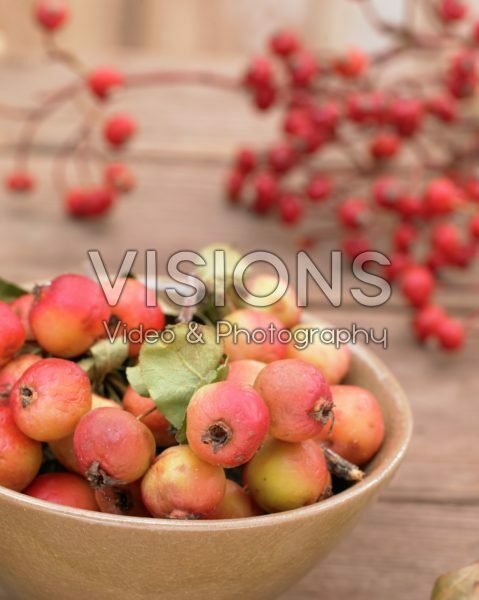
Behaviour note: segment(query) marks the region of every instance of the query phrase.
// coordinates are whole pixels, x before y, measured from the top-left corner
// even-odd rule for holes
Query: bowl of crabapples
[[[30,289],[2,281],[0,311],[0,590],[9,598],[51,600],[185,598],[273,598],[286,590],[335,547],[393,476],[405,454],[412,428],[411,412],[400,386],[385,366],[363,347],[330,345],[320,336],[326,325],[298,309],[291,290],[271,306],[256,309],[233,293],[223,309],[213,309],[209,297],[187,315],[163,301],[155,304],[156,294],[133,276],[120,281],[123,293],[111,306],[99,283],[81,275],[66,274]],[[255,275],[248,289],[261,291],[267,283],[266,276]]]

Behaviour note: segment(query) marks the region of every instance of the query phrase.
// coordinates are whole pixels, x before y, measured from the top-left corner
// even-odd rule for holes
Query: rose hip
[[[296,358],[272,362],[264,368],[258,376],[255,384],[255,388],[263,399],[269,410],[271,419],[269,432],[274,438],[290,442],[299,442],[315,437],[333,417],[333,402],[330,388],[320,371],[312,365]]]
[[[332,428],[324,428],[320,433],[317,439],[324,443],[335,452],[348,461],[357,465],[362,465],[368,462],[376,453],[383,442],[385,429],[383,414],[377,401],[372,393],[358,386],[340,385],[331,387],[335,410],[335,419]]]
[[[137,125],[130,115],[123,113],[122,113],[111,116],[106,122],[104,128],[104,135],[105,139],[113,148],[117,149],[125,145],[131,138],[135,134],[137,129]]]
[[[100,67],[90,73],[88,77],[88,84],[91,91],[99,100],[106,100],[111,95],[112,91],[124,85],[125,81],[123,73],[116,69],[111,67]]]
[[[332,343],[327,343],[321,339],[320,334],[312,330],[316,330],[320,331],[325,328],[324,324],[318,323],[312,324],[302,324],[293,329],[293,333],[297,336],[299,342],[292,341],[287,347],[287,358],[291,358],[300,359],[315,366],[324,376],[328,384],[333,385],[339,383],[345,376],[349,369],[351,358],[349,348],[343,345],[338,348]],[[313,339],[308,339],[309,335]]]
[[[16,383],[30,366],[40,361],[41,357],[37,355],[25,354],[19,356],[8,363],[0,370],[0,402],[2,398],[8,400],[12,389]]]
[[[312,504],[319,500],[330,483],[330,478],[325,458],[321,449],[314,441],[309,440],[299,443],[291,443],[270,439],[259,451],[248,465],[246,471],[246,478],[248,489],[251,493],[254,500],[259,506],[268,512],[279,512],[298,508]]]
[[[128,387],[123,398],[123,406],[125,410],[137,417],[146,413],[152,409],[156,409],[151,413],[141,418],[141,422],[150,429],[154,436],[156,445],[162,447],[168,447],[177,443],[170,424],[161,412],[156,407],[151,398],[141,396],[130,387]]]
[[[227,479],[225,494],[223,499],[214,511],[207,516],[208,520],[245,518],[262,514],[262,512],[254,502],[250,494],[243,488],[233,481]]]
[[[95,341],[105,335],[105,324],[110,316],[110,311],[100,286],[95,282],[83,276],[77,275],[62,275],[53,280],[49,285],[41,288],[36,301],[30,313],[30,321],[33,332],[39,344],[49,353],[64,358],[71,358],[86,352]]]
[[[50,473],[38,476],[29,487],[23,492],[27,495],[42,500],[56,504],[85,510],[98,511],[98,507],[93,491],[85,480],[78,476],[70,473]]]
[[[219,505],[225,495],[226,479],[223,469],[205,462],[195,455],[188,446],[183,445],[170,448],[162,452],[143,478],[141,486],[143,501],[146,507],[153,516],[176,519],[195,519],[204,517],[212,513]]]
[[[114,205],[116,199],[114,190],[111,186],[102,185],[89,188],[76,188],[69,190],[65,197],[65,207],[66,211],[71,217],[83,219],[100,217],[108,213]]]
[[[69,16],[69,10],[67,4],[61,0],[38,0],[35,4],[34,10],[36,19],[39,25],[47,31],[54,31],[60,28],[67,20]]]
[[[24,294],[12,302],[10,306],[15,313],[19,318],[24,328],[27,341],[35,341],[35,336],[30,325],[30,313],[34,303],[35,298],[33,294]]]
[[[40,443],[29,438],[20,431],[14,421],[12,412],[10,407],[0,405],[0,485],[16,491],[21,491],[30,484],[37,475],[41,465],[43,458],[42,448]]]
[[[417,337],[420,342],[424,342],[430,337],[436,334],[439,326],[442,322],[446,315],[444,309],[435,305],[427,305],[418,310],[413,321],[413,328]]]
[[[63,438],[71,434],[80,420],[91,408],[91,386],[88,378],[83,370],[76,364],[70,361],[54,358],[46,358],[30,366],[15,385],[10,396],[10,403],[17,426],[29,437],[36,440],[46,442]]]
[[[74,448],[76,460],[81,473],[86,476],[93,488],[100,488],[105,486],[130,483],[141,478],[147,470],[154,459],[156,447],[153,435],[149,429],[128,412],[109,408],[99,408],[90,412],[82,418],[74,433]]]
[[[141,496],[141,481],[136,481],[129,484],[109,487],[105,487],[95,490],[95,498],[101,512],[105,513],[128,516],[141,517],[149,517],[150,515],[143,503]]]
[[[227,381],[202,386],[192,397],[187,409],[187,426],[186,433],[189,445],[195,454],[208,463],[225,467],[235,467],[246,463],[258,449],[268,431],[269,419],[268,409],[262,399],[253,388],[240,386]]]
[[[259,373],[266,365],[266,363],[254,360],[246,360],[233,361],[229,363],[229,369],[227,379],[230,382],[242,386],[253,386]]]
[[[0,367],[8,363],[24,344],[25,340],[25,331],[19,318],[8,304],[0,301]]]

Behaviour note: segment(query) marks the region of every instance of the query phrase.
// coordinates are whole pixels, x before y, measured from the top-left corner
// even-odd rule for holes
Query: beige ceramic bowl
[[[362,513],[382,488],[388,484],[403,458],[411,435],[412,421],[407,401],[396,380],[380,361],[363,348],[357,347],[353,349],[352,369],[347,381],[370,389],[380,401],[386,418],[386,438],[383,447],[369,467],[366,479],[346,491],[318,504],[284,513],[237,520],[188,522],[120,517],[60,507],[0,488],[0,588],[4,587],[8,598],[27,600],[134,600],[231,599],[268,599],[283,592],[333,549],[355,524]]]

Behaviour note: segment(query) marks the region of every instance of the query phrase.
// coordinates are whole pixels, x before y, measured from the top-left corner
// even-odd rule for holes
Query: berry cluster
[[[329,237],[339,238],[345,254],[352,259],[367,250],[379,250],[389,255],[391,264],[383,274],[396,284],[415,312],[414,329],[420,342],[435,337],[443,349],[456,350],[462,346],[465,338],[464,324],[443,312],[434,303],[434,294],[449,272],[473,266],[479,243],[479,183],[475,162],[478,149],[477,122],[469,102],[477,94],[479,22],[468,17],[467,4],[458,0],[437,0],[419,25],[415,16],[425,7],[413,1],[402,23],[387,23],[370,0],[357,2],[372,25],[391,39],[391,48],[371,55],[355,48],[339,55],[311,52],[296,34],[285,30],[269,39],[268,54],[253,58],[243,78],[243,87],[259,111],[277,110],[281,129],[280,139],[262,151],[246,146],[238,150],[226,182],[226,196],[232,204],[245,206],[256,215],[275,217],[287,227],[302,224],[308,228],[297,242],[303,248]],[[427,57],[427,71],[421,71],[419,60],[414,74],[405,76],[401,61],[410,54]],[[320,225],[331,218],[337,225],[331,229]]]
[[[385,425],[379,403],[369,391],[353,385],[340,384],[350,367],[350,349],[326,344],[318,336],[306,347],[280,341],[280,333],[298,327],[301,315],[291,294],[266,309],[237,308],[222,321],[256,333],[276,327],[273,339],[248,343],[228,335],[223,344],[216,341],[214,349],[173,348],[170,355],[165,345],[131,343],[118,355],[122,345],[105,339],[105,324],[121,323],[130,330],[141,325],[147,330],[163,331],[166,323],[162,308],[145,305],[148,291],[137,279],[127,279],[119,303],[109,307],[97,283],[79,275],[62,275],[33,293],[21,295],[11,304],[0,304],[0,484],[33,497],[77,508],[131,516],[179,519],[232,519],[299,508],[330,497],[338,477],[355,482],[364,476],[358,465],[367,464],[383,444]],[[116,382],[117,394],[98,396],[99,372],[105,394],[105,376]],[[157,373],[163,373],[157,398],[149,395],[147,371],[153,369],[152,390],[158,385]],[[176,415],[180,404],[184,413],[180,430],[161,411]],[[181,398],[183,366],[190,394],[185,404]],[[219,357],[218,378],[211,377],[211,355]],[[259,277],[251,283],[256,290],[270,283]],[[142,383],[128,373],[139,370],[146,376]],[[140,395],[132,386],[148,386]],[[100,361],[102,344],[106,346],[105,360]],[[162,405],[159,397],[172,386]],[[154,357],[148,369],[143,361]],[[307,325],[320,331],[321,324]],[[205,330],[214,328],[197,322]],[[209,377],[200,378],[204,368]]]

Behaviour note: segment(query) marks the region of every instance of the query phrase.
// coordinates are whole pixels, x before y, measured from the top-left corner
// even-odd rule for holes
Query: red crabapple
[[[299,443],[291,443],[270,439],[259,451],[247,466],[245,474],[248,488],[255,502],[262,508],[270,513],[295,509],[312,504],[318,501],[330,483],[330,478],[325,458],[321,449],[312,439]]]
[[[126,193],[133,189],[137,183],[134,175],[131,171],[128,166],[122,163],[117,162],[113,163],[110,163],[104,167],[104,183],[120,193]]]
[[[393,133],[378,133],[373,139],[370,146],[370,152],[373,158],[377,160],[382,160],[394,157],[399,151],[401,143],[400,138]]]
[[[76,188],[69,191],[65,197],[65,208],[68,214],[74,218],[94,218],[102,216],[108,213],[116,201],[114,190],[110,187],[106,186],[98,186],[91,188]]]
[[[46,358],[30,366],[15,385],[11,393],[10,402],[16,424],[26,435],[33,439],[44,442],[61,439],[71,434],[80,420],[91,408],[92,396],[90,383],[86,374],[77,364],[70,361],[56,358]]]
[[[231,361],[245,359],[258,360],[264,362],[269,362],[283,358],[286,353],[286,346],[278,340],[278,331],[284,330],[284,325],[274,316],[262,311],[247,309],[239,309],[231,313],[218,323],[218,328],[225,345],[225,352]],[[250,340],[243,330],[250,333]],[[225,321],[231,324],[232,330],[228,326]]]
[[[29,438],[20,431],[14,421],[12,411],[10,407],[0,405],[0,485],[16,491],[21,491],[30,484],[37,475],[43,460],[42,447],[40,443]]]
[[[468,11],[467,5],[461,0],[440,0],[438,7],[438,13],[441,19],[446,22],[457,21],[463,19],[466,15]]]
[[[49,442],[49,448],[58,462],[68,470],[76,473],[80,473],[80,470],[76,460],[74,449],[74,433],[66,437]],[[92,399],[91,410],[94,410],[98,408],[115,408],[121,410],[121,406],[114,401],[97,395],[98,394],[92,394]]]
[[[418,310],[413,321],[413,328],[417,337],[420,342],[423,342],[432,336],[436,334],[440,323],[442,322],[446,315],[444,310],[442,307],[434,305],[426,305]]]
[[[137,124],[129,114],[125,113],[120,113],[110,117],[106,122],[103,131],[105,139],[113,148],[118,148],[126,144],[137,131]]]
[[[88,77],[88,84],[90,89],[95,96],[101,100],[106,100],[114,89],[121,87],[125,84],[125,79],[123,73],[116,69],[111,67],[100,67],[91,72]]]
[[[69,16],[69,9],[65,2],[61,0],[38,0],[34,6],[36,21],[47,31],[53,31],[59,29],[67,20]]]
[[[7,189],[13,192],[23,193],[31,191],[35,186],[35,181],[33,177],[29,172],[22,170],[14,170],[7,175],[5,179],[5,185]]]
[[[241,465],[249,461],[259,447],[268,431],[269,421],[268,409],[262,399],[253,388],[240,386],[227,381],[202,386],[192,397],[188,406],[186,416],[186,435],[190,446],[195,454],[208,463],[229,468]]]
[[[452,351],[459,350],[464,345],[465,337],[465,328],[461,321],[458,320],[451,317],[444,317],[437,326],[436,335],[442,348],[445,350]]]
[[[130,483],[141,478],[148,469],[154,458],[156,449],[153,435],[149,429],[128,412],[109,408],[98,408],[83,416],[74,433],[74,448],[76,460],[81,473],[86,476],[91,485],[95,488],[100,488],[105,486]]]
[[[227,381],[238,385],[249,386],[253,386],[259,373],[266,365],[266,363],[254,360],[244,359],[246,360],[229,361],[229,368],[227,377]]]
[[[31,354],[24,354],[15,358],[0,369],[0,400],[3,398],[8,401],[12,388],[30,366],[42,360],[40,356]]]
[[[460,198],[460,193],[457,187],[450,179],[443,178],[433,180],[429,183],[424,193],[423,203],[424,211],[428,216],[439,216],[449,214],[458,205]]]
[[[313,202],[321,202],[327,199],[330,195],[332,190],[332,186],[331,181],[326,175],[316,174],[311,179],[308,184],[306,189],[306,193],[309,199]]]
[[[293,334],[298,338],[298,343],[293,340],[287,346],[286,358],[300,359],[315,366],[324,376],[328,384],[333,385],[339,383],[345,376],[349,369],[351,357],[349,348],[343,344],[337,348],[334,343],[328,343],[322,340],[319,332],[325,328],[325,325],[320,323],[302,324],[292,330]],[[311,342],[306,344],[307,340]],[[303,349],[303,342],[305,345]]]
[[[355,78],[364,73],[368,65],[368,57],[362,50],[355,48],[351,48],[342,56],[335,59],[332,66],[335,72],[347,79]]]
[[[385,428],[383,415],[380,407],[376,399],[371,392],[360,387],[347,385],[331,386],[335,410],[335,420],[332,429],[326,428],[322,430],[317,439],[324,443],[335,452],[348,461],[357,465],[362,465],[368,462],[376,453],[383,442]]]
[[[369,219],[369,210],[367,204],[362,198],[351,197],[344,200],[338,207],[338,216],[341,223],[344,227],[351,229],[357,229],[366,225]]]
[[[85,510],[98,511],[98,507],[93,490],[84,479],[76,475],[69,473],[49,473],[41,475],[34,480],[24,492],[27,495],[38,499],[56,504]]]
[[[214,511],[206,517],[210,520],[246,518],[262,514],[262,512],[254,502],[250,494],[243,488],[233,481],[227,479],[225,493],[223,499]]]
[[[101,512],[105,513],[135,517],[149,517],[150,515],[143,503],[141,495],[141,481],[136,481],[129,484],[107,487],[96,489],[94,493],[96,501]]]
[[[158,408],[151,413],[141,419],[141,422],[150,429],[154,436],[156,445],[162,447],[166,447],[177,444],[170,424]],[[125,410],[137,417],[156,407],[151,398],[141,396],[129,386],[126,391],[123,397],[123,406]]]
[[[288,65],[293,85],[300,87],[308,87],[318,75],[320,70],[318,61],[312,53],[304,50],[299,50],[299,51],[291,55]]]
[[[138,280],[127,278],[121,296],[116,306],[111,306],[112,322],[114,323],[120,321],[125,325],[128,332],[134,329],[143,329],[143,333],[138,331],[138,340],[130,338],[129,349],[130,356],[136,356],[139,354],[145,333],[149,330],[159,331],[165,326],[165,317],[160,306],[156,301],[155,291],[151,290]]]
[[[420,265],[411,265],[405,269],[402,275],[401,282],[401,290],[403,294],[411,304],[416,307],[421,307],[428,303],[435,289],[435,277],[427,267]]]
[[[78,356],[86,352],[95,341],[105,335],[105,324],[111,315],[103,293],[99,284],[83,276],[77,275],[61,275],[55,279],[47,286],[40,288],[37,299],[30,313],[30,323],[34,334],[41,347],[51,354],[65,358]]]
[[[301,309],[298,307],[296,295],[293,289],[288,287],[284,295],[272,305],[264,307],[259,307],[254,306],[255,298],[254,297],[260,297],[267,296],[275,290],[278,284],[277,277],[270,275],[262,274],[254,277],[248,281],[248,290],[252,297],[250,304],[252,304],[255,310],[259,310],[267,312],[280,320],[283,325],[287,328],[293,327],[299,323],[301,316]]]
[[[281,221],[286,225],[295,225],[303,216],[303,205],[301,199],[297,196],[293,194],[284,194],[279,197],[278,207]]]
[[[25,341],[25,331],[19,318],[8,304],[0,301],[0,367],[8,363],[21,348]]]
[[[279,56],[284,57],[288,56],[300,49],[300,42],[296,34],[292,32],[284,30],[286,31],[281,31],[272,36],[270,42],[270,46],[272,51]]]
[[[34,341],[35,337],[30,325],[30,313],[34,303],[35,298],[33,294],[24,294],[18,298],[13,301],[10,306],[20,319],[24,328],[27,341]]]
[[[141,486],[143,502],[150,513],[154,516],[175,519],[196,519],[204,517],[213,512],[218,506],[224,497],[226,485],[226,478],[222,468],[205,462],[195,455],[187,445],[182,445],[169,448],[161,453],[143,478]]]
[[[269,432],[274,438],[289,442],[299,442],[315,437],[329,421],[333,422],[333,403],[330,388],[320,371],[312,365],[301,360],[295,359],[286,359],[270,363],[261,371],[255,383],[255,388],[263,399],[269,410],[270,416],[270,425]]]

